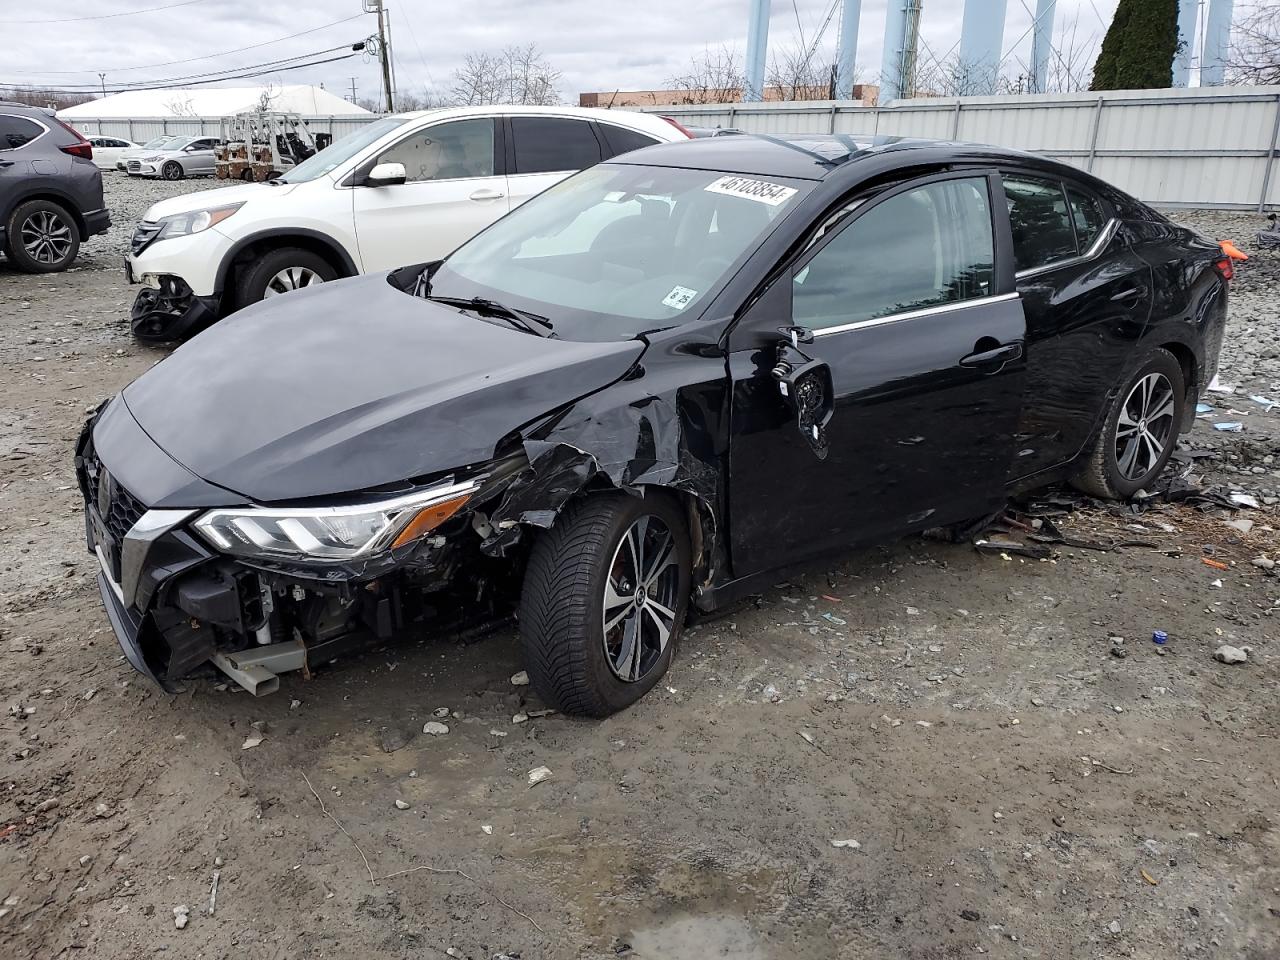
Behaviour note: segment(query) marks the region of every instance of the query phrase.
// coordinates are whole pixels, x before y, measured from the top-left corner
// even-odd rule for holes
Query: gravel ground
[[[1221,376],[1236,392],[1208,396],[1213,409],[1185,441],[1183,470],[1204,486],[1256,495],[1261,507],[1237,512],[1155,501],[1142,511],[1084,504],[1059,525],[1084,540],[1143,539],[1157,546],[1096,550],[1062,546],[1041,562],[916,538],[854,555],[777,584],[762,596],[690,631],[664,684],[625,714],[596,724],[550,715],[512,722],[542,705],[509,678],[522,668],[509,633],[466,646],[423,641],[387,647],[284,682],[278,695],[260,700],[204,680],[166,698],[124,665],[97,598],[71,468],[71,447],[86,411],[165,355],[131,342],[120,260],[131,222],[153,199],[212,183],[142,183],[108,177],[117,229],[88,243],[78,269],[51,279],[0,271],[0,669],[0,750],[0,957],[322,957],[714,958],[1113,958],[1265,960],[1280,956],[1280,837],[1276,829],[1280,579],[1250,561],[1275,554],[1280,416],[1249,396],[1280,397],[1280,254],[1260,254],[1239,268]],[[1249,251],[1260,218],[1203,213],[1185,217],[1210,236],[1232,238]],[[1227,667],[1211,658],[1219,643],[1250,647],[1247,664]],[[454,711],[442,736],[421,733],[437,707]],[[552,776],[531,789],[527,773],[542,765]],[[1245,424],[1240,434],[1213,431],[1225,419]],[[1153,628],[1171,634],[1165,648],[1150,643]]]

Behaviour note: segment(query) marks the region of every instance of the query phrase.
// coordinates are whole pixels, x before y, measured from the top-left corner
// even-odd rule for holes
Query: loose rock
[[[1247,662],[1248,658],[1248,653],[1247,649],[1225,644],[1217,648],[1213,656],[1216,661],[1226,664],[1242,664]]]
[[[440,736],[449,734],[449,725],[436,721],[428,721],[423,728],[423,733],[433,736]]]

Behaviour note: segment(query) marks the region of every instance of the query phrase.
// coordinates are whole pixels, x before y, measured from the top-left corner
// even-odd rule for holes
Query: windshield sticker
[[[797,193],[796,189],[779,184],[737,176],[725,176],[704,187],[705,191],[748,199],[774,206],[778,206],[786,202]]]
[[[663,305],[679,310],[684,309],[697,296],[698,291],[682,286],[676,285],[671,291],[662,301]]]

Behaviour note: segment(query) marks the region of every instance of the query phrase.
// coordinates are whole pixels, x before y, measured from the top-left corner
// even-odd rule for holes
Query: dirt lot
[[[197,184],[137,184],[109,174],[107,194],[121,228],[88,244],[78,270],[48,279],[15,274],[0,262],[0,724],[0,957],[127,958],[169,954],[213,958],[454,957],[871,958],[1273,958],[1280,955],[1280,746],[1276,706],[1280,664],[1280,579],[1250,561],[1277,555],[1280,416],[1248,396],[1280,397],[1280,255],[1264,253],[1240,268],[1221,377],[1237,392],[1217,395],[1185,445],[1191,477],[1204,486],[1256,495],[1260,508],[1234,512],[1155,502],[1144,512],[1086,506],[1059,523],[1072,537],[1156,543],[1107,551],[1060,546],[1044,561],[917,539],[847,557],[690,631],[664,684],[627,713],[598,724],[551,715],[512,721],[542,705],[508,679],[522,667],[509,632],[468,646],[423,642],[378,650],[285,683],[262,701],[205,680],[170,698],[136,676],[123,660],[99,605],[73,478],[71,447],[86,412],[164,355],[131,342],[120,255],[132,221],[150,201]],[[1250,251],[1260,217],[1191,216],[1210,235],[1234,238]],[[1223,666],[1211,654],[1223,642],[1250,647],[1247,665]],[[438,707],[453,711],[443,737],[420,732]],[[1215,421],[1242,421],[1242,433],[1212,431]],[[530,788],[527,773],[542,765],[552,777]],[[1248,534],[1225,525],[1231,518],[1254,522]],[[1169,632],[1166,648],[1151,643],[1153,628]]]

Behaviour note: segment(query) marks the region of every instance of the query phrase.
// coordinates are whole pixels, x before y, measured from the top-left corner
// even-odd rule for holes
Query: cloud
[[[581,91],[658,88],[707,47],[745,50],[748,0],[647,0],[643,3],[608,0],[474,0],[449,4],[389,0],[397,79],[404,90],[447,89],[465,52],[533,42],[562,73],[561,96],[571,103]],[[304,5],[263,4],[257,0],[203,0],[186,6],[129,16],[54,24],[2,24],[17,41],[7,44],[0,81],[52,86],[98,86],[101,70],[109,83],[164,79],[261,63],[358,41],[376,32],[376,18],[368,16],[251,50],[169,66],[148,66],[259,44],[350,16],[359,9],[354,0],[314,0]],[[376,97],[381,83],[377,62],[359,57],[303,71],[282,72],[236,83],[321,83],[332,91],[348,94],[354,77],[359,97]],[[801,33],[811,42],[833,6],[828,0],[774,0],[770,23],[770,47],[798,46]],[[37,6],[8,5],[0,21],[17,19],[18,13],[44,19],[120,13],[155,5],[163,0],[48,0]],[[922,56],[943,57],[958,41],[964,0],[928,0],[921,20]],[[1117,0],[1057,0],[1058,35],[1074,27],[1076,45],[1100,40]],[[863,0],[857,59],[858,75],[871,81],[879,74],[886,0]],[[1013,66],[1028,59],[1033,0],[1009,0],[1003,43]],[[822,46],[834,50],[842,0],[835,0],[835,11]]]

